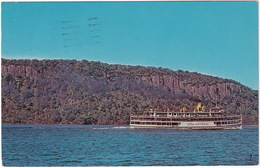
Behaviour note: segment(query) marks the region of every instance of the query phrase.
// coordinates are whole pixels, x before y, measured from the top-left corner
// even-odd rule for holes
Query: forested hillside
[[[238,114],[243,113],[244,124],[258,124],[258,91],[249,88],[235,81],[181,70],[175,71],[163,68],[121,65],[111,65],[104,63],[84,60],[80,61],[72,60],[12,60],[2,59],[2,123],[43,124],[129,124],[129,119],[130,113],[141,113],[146,109],[150,108],[178,110],[185,106],[189,110],[193,110],[197,102],[200,101],[208,108],[219,106],[223,108],[229,113]]]

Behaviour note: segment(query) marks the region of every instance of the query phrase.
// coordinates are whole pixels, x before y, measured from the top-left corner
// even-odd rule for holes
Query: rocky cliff
[[[240,94],[242,91],[242,85],[236,82],[228,80],[224,80],[220,83],[214,82],[216,83],[202,82],[206,80],[202,77],[209,78],[207,81],[208,81],[212,80],[207,76],[199,74],[195,74],[189,73],[190,74],[185,74],[186,76],[185,77],[181,77],[177,75],[158,75],[147,77],[149,76],[144,76],[139,79],[148,83],[174,91],[180,92],[183,91],[187,93],[195,96],[201,99],[206,98],[211,99],[215,99],[222,95],[229,95]],[[217,80],[216,77],[215,80]]]
[[[253,90],[235,81],[186,71],[174,71],[169,69],[161,68],[137,66],[117,65],[111,65],[103,63],[83,60],[84,61],[68,60],[12,60],[2,59],[2,121],[5,123],[46,123],[55,124],[59,123],[66,124],[129,124],[129,112],[141,113],[145,108],[178,109],[185,105],[191,110],[199,99],[209,108],[217,105],[224,108],[230,113],[240,113],[244,114],[244,124],[258,124],[258,91]]]

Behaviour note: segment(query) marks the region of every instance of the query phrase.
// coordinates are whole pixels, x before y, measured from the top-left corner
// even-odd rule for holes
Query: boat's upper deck
[[[218,110],[220,111],[200,111],[186,112],[182,112],[164,111],[145,111],[144,114],[140,115],[134,115],[132,116],[153,117],[167,117],[171,118],[188,117],[221,117],[226,116],[223,110]],[[238,115],[231,115],[234,116],[240,116]]]

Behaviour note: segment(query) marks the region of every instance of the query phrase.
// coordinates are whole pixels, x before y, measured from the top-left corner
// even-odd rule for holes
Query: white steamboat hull
[[[179,124],[177,125],[163,125],[149,124],[151,125],[143,124],[130,124],[130,128],[160,128],[177,129],[190,129],[205,130],[210,129],[208,130],[219,129],[242,129],[242,125],[241,123],[233,124],[224,124],[218,125],[213,122],[215,121],[192,121],[194,122],[182,121],[184,122],[179,122]]]

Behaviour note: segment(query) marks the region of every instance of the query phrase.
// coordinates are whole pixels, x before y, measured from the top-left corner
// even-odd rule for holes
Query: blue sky
[[[175,70],[181,69],[235,80],[254,89],[258,89],[258,2],[72,2],[16,3],[6,2],[2,4],[2,57],[16,59],[75,59],[80,60],[84,59],[109,63],[163,67]]]

